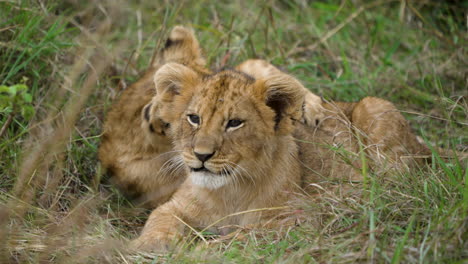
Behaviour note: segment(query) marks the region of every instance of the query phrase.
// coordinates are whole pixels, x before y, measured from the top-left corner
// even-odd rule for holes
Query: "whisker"
[[[241,179],[243,183],[245,183],[244,179],[245,178],[241,176],[240,172],[242,171],[245,176],[247,176],[254,185],[255,187],[255,179],[253,175],[247,170],[241,166],[235,163],[228,160],[227,161],[228,165],[230,164],[234,165],[233,169],[233,171],[237,173],[235,173],[237,177]]]
[[[171,158],[163,164],[157,174],[158,176],[162,176],[162,178],[165,178],[170,175],[174,175],[174,173],[179,171],[184,165],[183,159],[178,155],[175,156]]]
[[[150,160],[153,160],[161,158],[165,155],[168,155],[169,154],[183,152],[181,151],[174,150],[170,151],[164,152],[156,156],[151,158]]]
[[[231,165],[227,164],[226,165],[231,173],[231,178],[232,178],[234,183],[234,187],[236,190],[236,191],[240,188],[238,176],[235,170]],[[226,171],[226,177],[228,173],[226,168],[223,168],[224,171]]]

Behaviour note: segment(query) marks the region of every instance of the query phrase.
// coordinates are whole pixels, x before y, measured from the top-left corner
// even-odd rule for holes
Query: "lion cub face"
[[[294,128],[293,121],[300,118],[303,100],[303,90],[299,83],[285,74],[280,74],[267,80],[257,80],[243,73],[229,70],[206,76],[200,76],[189,68],[179,64],[168,64],[159,70],[155,77],[156,86],[159,96],[159,103],[172,109],[171,113],[161,114],[161,117],[171,123],[171,135],[174,139],[175,149],[180,151],[193,184],[204,188],[217,189],[225,185],[254,184],[258,177],[264,177],[263,168],[267,160],[271,160],[279,146],[278,138],[283,138],[291,133]]]
[[[215,189],[232,182],[245,181],[241,176],[245,174],[251,177],[255,177],[254,173],[245,173],[255,171],[255,157],[261,156],[266,144],[271,141],[271,137],[275,134],[274,127],[274,110],[259,106],[259,99],[253,93],[260,84],[250,77],[234,72],[227,71],[208,78],[198,86],[185,112],[181,117],[177,145],[182,152],[185,163],[190,170],[190,175],[193,183],[200,186]]]

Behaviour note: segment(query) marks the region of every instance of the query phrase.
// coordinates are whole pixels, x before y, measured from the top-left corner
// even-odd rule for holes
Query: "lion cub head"
[[[157,54],[157,57],[152,66],[152,67],[159,68],[167,63],[174,62],[184,65],[190,68],[200,74],[207,74],[211,72],[206,67],[206,61],[202,55],[202,51],[192,29],[181,26],[175,26],[172,30],[166,42],[162,51]],[[159,145],[162,140],[168,141],[166,137],[166,133],[171,123],[165,121],[161,116],[168,111],[167,105],[159,104],[160,97],[157,94],[143,109],[141,114],[143,122],[142,123],[142,127],[144,131],[149,131],[151,134],[147,134],[149,141]],[[152,71],[153,77],[154,79],[154,71]]]
[[[288,156],[294,149],[294,143],[291,139],[291,134],[294,129],[294,122],[301,118],[305,92],[301,84],[293,78],[280,72],[271,75],[266,79],[256,79],[244,73],[232,70],[225,70],[212,75],[201,75],[182,64],[170,63],[159,69],[154,78],[157,91],[157,101],[163,106],[160,112],[161,118],[172,124],[170,131],[176,150],[180,151],[194,185],[211,189],[215,189],[232,184],[253,184],[268,176],[267,170],[273,162],[282,162],[274,158],[279,152]]]

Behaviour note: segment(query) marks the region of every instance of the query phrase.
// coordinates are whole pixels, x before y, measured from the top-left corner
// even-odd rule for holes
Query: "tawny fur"
[[[430,154],[430,150],[418,140],[416,136],[412,133],[408,123],[392,103],[376,97],[367,97],[358,102],[322,102],[321,98],[312,93],[304,87],[306,91],[303,110],[303,123],[307,125],[297,124],[302,128],[295,131],[295,136],[301,146],[301,159],[305,165],[314,164],[316,169],[305,169],[307,178],[315,175],[328,180],[336,174],[339,178],[344,172],[348,172],[349,179],[357,179],[361,177],[362,169],[362,158],[366,162],[365,166],[370,166],[381,172],[397,169],[404,169],[410,166],[423,163]],[[276,67],[266,61],[258,60],[247,60],[236,68],[256,78],[267,78],[280,72]],[[311,145],[323,145],[318,148]],[[311,129],[314,125],[320,128]]]
[[[139,238],[132,243],[135,248],[150,250],[165,250],[172,240],[182,235],[186,224],[195,227],[205,227],[228,215],[249,210],[284,206],[301,188],[307,190],[311,183],[334,180],[345,182],[362,180],[362,165],[381,168],[388,164],[390,168],[401,164],[400,158],[406,154],[428,153],[427,148],[420,144],[410,130],[406,121],[391,103],[378,98],[368,97],[357,103],[320,103],[323,119],[319,127],[310,127],[299,122],[303,117],[303,107],[308,91],[294,78],[277,70],[259,74],[257,68],[253,73],[248,71],[248,67],[240,68],[255,77],[242,72],[225,71],[206,77],[201,76],[189,68],[179,64],[167,64],[156,73],[158,96],[173,108],[171,115],[160,115],[171,123],[170,133],[174,140],[175,148],[183,158],[188,177],[170,201],[156,209],[150,216]],[[278,211],[261,210],[225,218],[214,227],[228,225],[260,225],[278,216]],[[229,120],[243,120],[242,126],[232,129],[227,126]],[[202,163],[195,153],[212,154],[211,158]],[[190,115],[199,116],[199,123],[190,122]],[[371,164],[362,164],[362,160],[374,160]],[[205,167],[201,173],[196,170]]]
[[[424,145],[418,142],[415,135],[411,131],[408,123],[391,102],[382,99],[373,97],[367,97],[356,103],[334,102],[323,103],[324,115],[319,128],[313,128],[299,124],[294,134],[299,144],[301,162],[304,166],[302,172],[304,181],[302,186],[306,191],[310,191],[309,184],[314,183],[327,182],[348,183],[363,181],[363,172],[371,170],[380,174],[388,172],[401,172],[409,168],[424,163],[426,158],[430,157],[430,150]]]
[[[165,118],[171,119],[171,132],[174,138],[175,150],[181,151],[190,176],[184,183],[169,202],[162,205],[151,214],[140,237],[133,245],[140,248],[164,250],[167,244],[183,230],[184,224],[177,219],[174,214],[192,226],[201,227],[206,226],[227,215],[246,210],[271,207],[286,204],[290,195],[297,192],[301,176],[297,145],[292,136],[295,126],[295,120],[300,119],[305,90],[294,87],[298,82],[286,75],[280,75],[264,80],[256,80],[245,74],[233,71],[225,71],[203,78],[188,68],[178,64],[167,64],[156,75],[163,86],[156,86],[160,95],[166,93],[167,102],[172,104],[175,114]],[[218,177],[226,177],[230,180],[223,186],[200,186],[192,182],[193,173],[188,167],[198,168],[200,165],[193,153],[194,149],[198,152],[216,152],[213,157],[203,165]],[[216,226],[231,224],[242,225],[256,223],[263,219],[274,218],[278,212],[262,211],[227,218]],[[226,130],[226,123],[233,118],[244,120],[245,126],[232,131]],[[187,114],[196,113],[202,118],[198,129],[187,122]],[[274,103],[279,99],[283,104],[275,104],[276,112],[264,102],[268,101]]]
[[[188,66],[200,75],[206,75],[210,73],[205,67],[206,62],[203,57],[197,40],[190,29],[178,26],[172,30],[164,48],[158,55],[154,63],[139,80],[124,91],[118,101],[113,105],[106,118],[99,154],[99,158],[103,167],[113,176],[112,181],[125,193],[132,198],[136,198],[138,204],[154,207],[168,200],[186,176],[179,157],[173,150],[169,139],[166,135],[167,130],[170,125],[169,121],[162,120],[161,115],[170,120],[173,105],[167,102],[164,93],[156,94],[155,86],[159,81],[155,74],[162,65],[169,62],[174,62]],[[304,109],[303,122],[314,125],[322,117],[317,109],[320,98],[308,92]],[[269,71],[276,69],[268,63],[262,66],[270,66]],[[243,63],[247,67],[253,68],[251,63]]]
[[[320,122],[324,117],[324,110],[322,106],[322,99],[318,96],[307,90],[305,94],[305,98],[303,107],[303,111],[302,122],[309,126],[318,126]],[[281,71],[273,65],[264,60],[256,59],[251,59],[242,63],[235,68],[238,70],[247,73],[252,76],[258,79],[265,79],[272,75],[280,73]]]
[[[180,168],[176,153],[173,152],[170,140],[166,135],[168,123],[159,118],[158,111],[160,111],[159,105],[150,101],[155,96],[154,79],[154,74],[162,65],[168,62],[175,62],[186,65],[201,74],[209,72],[205,69],[205,61],[201,54],[199,45],[191,30],[177,25],[171,32],[164,48],[159,54],[155,62],[138,81],[123,91],[119,99],[111,108],[105,120],[101,144],[99,150],[99,157],[102,167],[112,175],[112,180],[118,187],[131,196],[139,196],[138,202],[153,207],[169,199],[172,194],[185,178],[185,172]]]

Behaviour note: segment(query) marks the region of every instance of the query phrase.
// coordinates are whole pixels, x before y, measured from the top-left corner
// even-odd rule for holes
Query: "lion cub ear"
[[[175,96],[181,94],[182,91],[187,90],[192,90],[198,83],[200,78],[198,74],[192,69],[181,64],[175,63],[168,63],[163,66],[155,73],[154,80],[157,95],[160,100],[164,102],[172,102]]]
[[[279,72],[267,76],[267,78],[258,80],[256,84],[256,89],[260,94],[267,106],[274,110],[275,114],[275,128],[280,134],[289,133],[294,129],[294,122],[300,120],[302,117],[302,109],[304,102],[305,95],[306,90],[299,81],[289,75]]]
[[[252,76],[257,79],[265,79],[269,77],[270,76],[277,74],[283,74],[283,72],[281,71],[273,65],[268,62],[264,60],[258,59],[249,59],[237,66],[236,65],[236,70],[246,73]]]
[[[187,27],[181,26],[175,26],[171,31],[162,51],[158,53],[157,57],[153,64],[154,67],[157,67],[165,63],[172,62],[182,63],[188,65],[192,65],[194,64],[200,67],[204,67],[207,64],[202,54],[202,50],[196,37],[192,29]]]
[[[324,110],[322,106],[322,98],[316,95],[301,85],[305,90],[305,98],[303,106],[303,111],[301,119],[302,123],[312,127],[317,127],[325,117]],[[257,79],[267,79],[271,76],[278,74],[287,74],[268,62],[264,60],[258,59],[251,59],[242,63],[235,68],[240,71],[241,71],[250,75]]]

